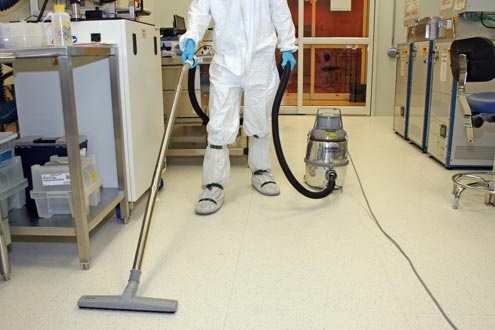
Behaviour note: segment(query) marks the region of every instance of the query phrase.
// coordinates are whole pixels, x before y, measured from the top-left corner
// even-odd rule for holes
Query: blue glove
[[[290,63],[291,70],[293,69],[296,64],[296,61],[291,51],[283,51],[282,54],[282,68],[286,68],[285,67],[287,63]]]
[[[188,60],[193,60],[194,62],[192,66],[190,67],[191,69],[195,67],[197,67],[196,66],[198,62],[194,60],[194,56],[196,49],[196,45],[194,40],[192,39],[187,39],[186,41],[185,48],[182,54],[181,58],[183,65]]]

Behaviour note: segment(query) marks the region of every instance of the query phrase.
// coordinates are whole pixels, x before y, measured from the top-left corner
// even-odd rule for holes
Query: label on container
[[[66,185],[70,185],[70,174],[68,173],[60,173],[56,174],[43,174],[41,175],[42,183],[43,186],[55,186]]]

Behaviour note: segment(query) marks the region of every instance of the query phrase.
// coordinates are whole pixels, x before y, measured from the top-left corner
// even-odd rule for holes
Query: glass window
[[[305,0],[304,5],[304,37],[367,37],[368,33],[367,29],[368,23],[368,0],[351,0],[351,11],[339,11],[331,10],[331,0]],[[289,0],[288,2],[292,15],[293,20],[296,27],[296,37],[298,32],[298,0]]]
[[[307,45],[304,49],[304,64],[303,105],[364,105],[366,100],[366,82],[367,60],[366,45]]]

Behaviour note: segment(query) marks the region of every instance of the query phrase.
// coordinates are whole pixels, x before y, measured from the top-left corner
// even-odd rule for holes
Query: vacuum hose
[[[189,70],[188,75],[188,92],[190,101],[195,112],[202,121],[203,125],[207,125],[209,120],[209,118],[203,111],[197,100],[195,90],[195,85],[196,67],[194,67]]]
[[[328,178],[328,185],[324,190],[316,191],[309,190],[298,181],[292,173],[286,161],[280,141],[278,119],[281,102],[291,74],[290,64],[288,63],[283,70],[282,76],[280,82],[273,105],[272,112],[272,132],[274,145],[277,157],[281,167],[286,177],[293,187],[300,193],[306,197],[314,199],[319,199],[327,197],[334,190],[336,183],[336,177],[335,173],[331,173]]]
[[[5,78],[2,71],[2,67],[0,64],[0,124],[8,124],[17,121],[17,115],[16,106],[15,102],[7,102],[6,100],[4,88],[4,80]],[[7,10],[19,2],[19,0],[0,0],[0,11],[4,11]]]
[[[334,190],[336,183],[336,173],[330,173],[327,186],[324,190],[318,191],[309,190],[301,184],[298,181],[292,173],[287,163],[280,143],[278,117],[281,103],[285,90],[288,84],[291,72],[290,64],[287,64],[283,71],[273,105],[272,112],[272,132],[274,145],[277,157],[281,167],[286,177],[293,187],[300,193],[306,197],[314,199],[319,199],[327,197]],[[195,72],[196,68],[190,68],[188,75],[188,92],[191,103],[195,112],[202,119],[204,126],[209,122],[209,117],[204,113],[197,100],[195,92]]]
[[[19,2],[21,0],[0,0],[0,11],[4,11],[10,8]]]
[[[3,73],[2,65],[0,65],[0,124],[8,124],[17,121],[17,114],[16,103],[13,101],[7,101],[5,94],[4,81],[6,77]]]

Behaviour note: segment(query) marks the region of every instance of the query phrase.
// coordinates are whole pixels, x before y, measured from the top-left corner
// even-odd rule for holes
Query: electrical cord
[[[349,157],[355,173],[362,193],[370,213],[371,217],[379,229],[382,233],[399,251],[409,264],[415,275],[438,309],[444,318],[447,322],[454,330],[458,330],[458,328],[451,320],[443,309],[418,272],[414,264],[408,255],[404,251],[400,245],[385,231],[376,217],[371,207],[370,203],[366,194],[359,175],[350,153],[349,152]]]

